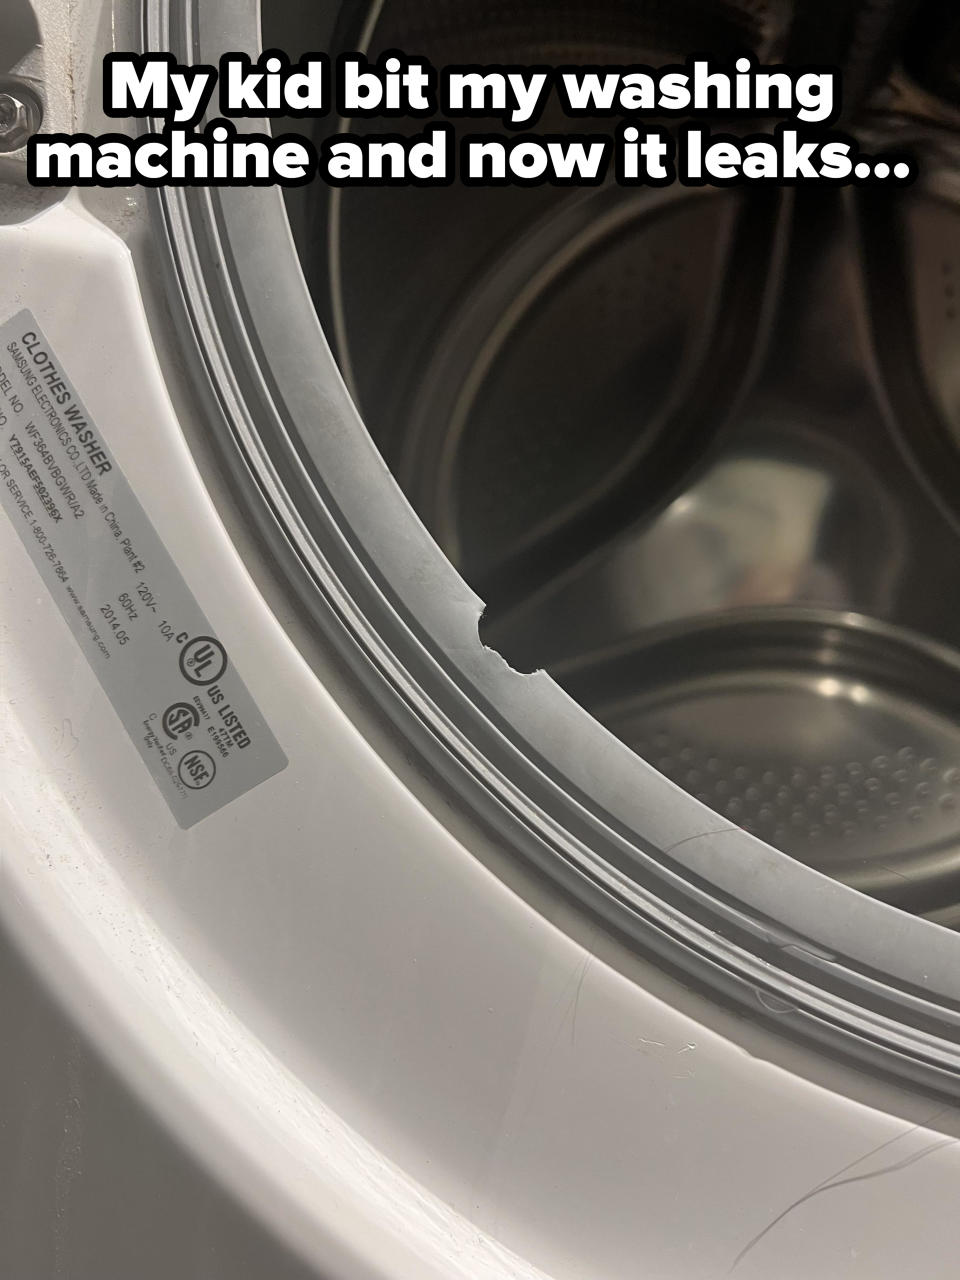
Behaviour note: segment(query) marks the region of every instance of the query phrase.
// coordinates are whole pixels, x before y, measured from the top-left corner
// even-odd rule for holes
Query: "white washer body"
[[[643,963],[511,864],[510,856],[443,802],[307,635],[301,635],[226,497],[208,489],[202,422],[179,383],[153,290],[150,234],[139,192],[72,195],[26,221],[0,227],[0,320],[30,307],[195,597],[213,624],[290,761],[287,768],[187,831],[179,828],[6,516],[0,516],[3,640],[2,920],[7,930],[93,1048],[153,1116],[157,1144],[171,1138],[278,1243],[328,1280],[473,1280],[755,1277],[764,1280],[954,1276],[960,1243],[960,1150],[953,1110],[833,1064],[716,1006]],[[156,1205],[158,1232],[142,1274],[163,1274],[162,1237],[179,1231],[175,1196]],[[70,1275],[70,1230],[56,1238],[64,1275]],[[62,1179],[61,1216],[76,1191]]]

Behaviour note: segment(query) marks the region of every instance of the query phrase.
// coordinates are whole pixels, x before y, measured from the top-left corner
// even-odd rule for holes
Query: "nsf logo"
[[[213,780],[216,773],[216,767],[214,761],[207,752],[195,749],[188,752],[181,758],[177,770],[181,782],[190,789],[195,790],[205,789]]]
[[[211,636],[199,636],[187,641],[182,648],[179,659],[180,672],[192,684],[198,686],[207,686],[219,680],[223,675],[227,667],[227,655],[222,645]]]

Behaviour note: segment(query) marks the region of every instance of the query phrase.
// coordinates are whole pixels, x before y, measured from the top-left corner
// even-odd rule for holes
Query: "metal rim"
[[[773,1015],[779,1032],[809,1037],[878,1069],[951,1094],[960,1089],[960,936],[871,900],[794,862],[695,802],[609,735],[542,673],[521,677],[479,642],[480,603],[421,527],[372,447],[331,358],[295,255],[281,194],[272,188],[159,191],[155,208],[184,343],[225,466],[291,593],[434,773],[513,848],[646,953],[762,1018]],[[199,12],[198,0],[144,0],[144,47],[171,50],[180,60],[213,62],[225,47],[256,51],[260,42],[257,0],[228,0]]]

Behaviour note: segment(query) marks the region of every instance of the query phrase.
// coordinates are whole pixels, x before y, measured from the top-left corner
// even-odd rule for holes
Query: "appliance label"
[[[0,327],[0,501],[180,826],[186,829],[283,769],[288,762],[230,659],[228,646],[215,634],[138,501],[33,315],[25,309]]]

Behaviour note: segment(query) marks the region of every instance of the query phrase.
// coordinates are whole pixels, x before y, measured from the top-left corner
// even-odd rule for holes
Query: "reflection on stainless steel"
[[[614,731],[690,792],[795,857],[881,897],[948,923],[960,923],[960,111],[912,85],[899,70],[877,96],[885,111],[858,120],[873,145],[906,145],[921,153],[921,181],[908,191],[657,191],[369,190],[335,193],[318,217],[328,259],[318,290],[347,377],[384,454],[427,524],[488,601],[483,638],[519,667],[545,666]],[[817,42],[788,5],[690,4],[682,6],[549,4],[488,12],[482,28],[489,61],[668,62],[710,12],[715,35],[768,56],[798,34]],[[414,45],[439,62],[477,48],[478,20],[456,5],[384,2],[369,47]]]
[[[839,570],[821,553],[820,538],[832,499],[840,500],[841,477],[813,466],[750,455],[720,460],[702,481],[673,502],[644,538],[635,543],[634,603],[641,606],[631,624],[635,628],[705,610],[761,603],[813,599],[843,604],[847,592]]]
[[[537,660],[553,668],[573,657],[602,651],[619,638],[642,633],[645,628],[704,613],[748,606],[794,603],[863,608],[884,617],[891,608],[904,561],[903,530],[881,484],[856,459],[834,449],[826,459],[785,462],[758,451],[720,457],[707,473],[650,523],[619,543],[600,566],[591,566],[557,591],[547,592],[486,633],[523,665]],[[835,515],[842,509],[861,532],[871,554],[859,556]]]
[[[960,897],[960,667],[951,651],[850,613],[768,608],[725,613],[715,621],[661,629],[603,659],[559,673],[574,693],[589,700],[598,717],[674,781],[726,817],[801,860],[864,890],[920,912],[937,913]]]

